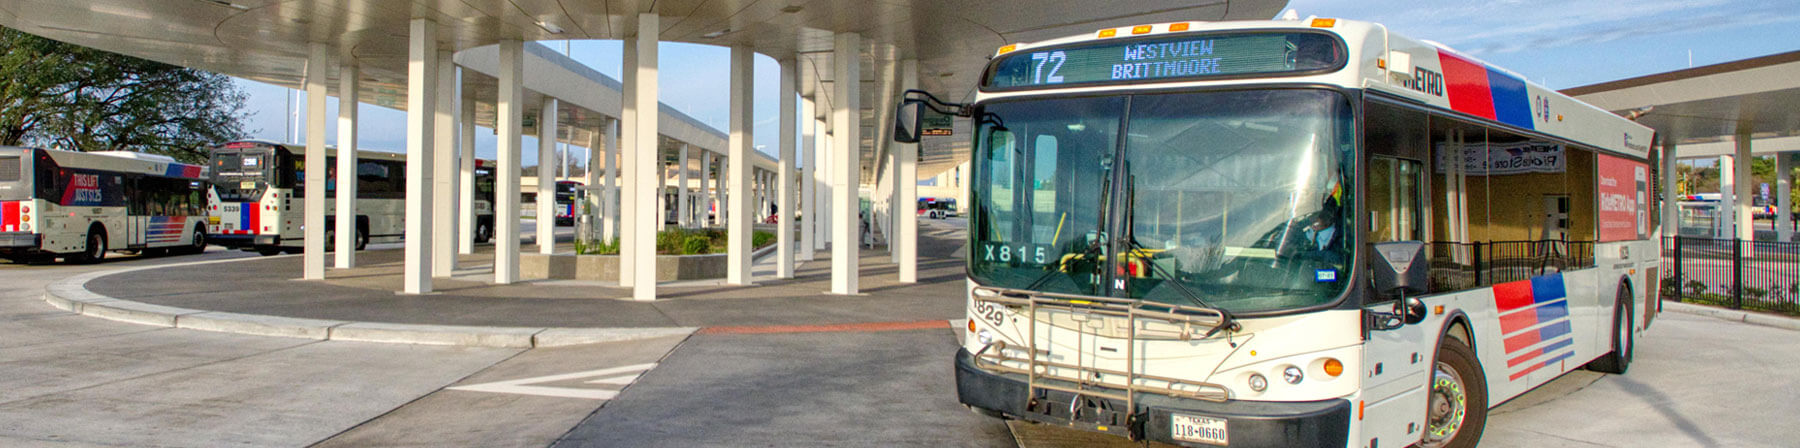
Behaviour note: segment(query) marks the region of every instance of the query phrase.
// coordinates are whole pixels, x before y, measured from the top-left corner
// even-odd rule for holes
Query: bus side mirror
[[[1386,298],[1397,293],[1403,296],[1428,293],[1429,270],[1424,252],[1424,243],[1419,241],[1396,241],[1372,244],[1373,256],[1370,265],[1373,276],[1374,293]]]
[[[922,127],[922,108],[924,104],[924,100],[908,98],[902,100],[896,109],[894,127],[894,141],[901,143],[918,143],[920,139],[920,131]]]

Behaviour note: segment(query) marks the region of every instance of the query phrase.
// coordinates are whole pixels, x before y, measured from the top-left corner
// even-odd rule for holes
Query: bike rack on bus
[[[1147,393],[1225,403],[1230,397],[1229,390],[1220,384],[1141,374],[1135,368],[1140,319],[1154,319],[1174,325],[1179,330],[1163,337],[1184,341],[1203,338],[1226,318],[1216,310],[1119,298],[1075,295],[1001,288],[977,287],[975,297],[979,300],[1023,309],[1030,322],[1025,339],[1022,357],[1007,354],[1008,345],[1003,341],[990,342],[973,356],[973,365],[992,372],[1026,375],[1027,379],[1027,398],[1033,402],[1039,389],[1059,391],[1084,396],[1108,398],[1125,402],[1129,414],[1136,415],[1136,394]],[[1120,371],[1080,365],[1051,361],[1049,350],[1038,348],[1037,328],[1040,324],[1055,325],[1039,313],[1043,310],[1060,310],[1076,313],[1126,319],[1126,370]],[[1099,380],[1101,374],[1125,377],[1124,385],[1113,384]],[[1139,383],[1139,379],[1167,383],[1162,387]],[[1074,383],[1075,387],[1053,384],[1050,380]],[[1096,334],[1078,326],[1078,331],[1084,334]],[[1026,365],[1022,368],[1007,365],[1008,362]],[[1035,403],[1028,403],[1026,408],[1031,409]],[[1073,376],[1061,372],[1075,372]]]

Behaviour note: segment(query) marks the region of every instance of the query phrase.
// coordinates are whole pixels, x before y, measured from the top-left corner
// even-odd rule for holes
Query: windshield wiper
[[[1223,308],[1212,305],[1203,300],[1200,296],[1189,289],[1175,276],[1151,260],[1146,259],[1144,264],[1148,266],[1158,274],[1165,278],[1164,283],[1171,285],[1185,298],[1197,306],[1218,312],[1221,318],[1221,322],[1211,330],[1206,333],[1205,337],[1210,337],[1222,330],[1237,331],[1239,327],[1231,313]],[[1135,239],[1135,235],[1127,235],[1126,240],[1132,251],[1143,251],[1148,250]]]

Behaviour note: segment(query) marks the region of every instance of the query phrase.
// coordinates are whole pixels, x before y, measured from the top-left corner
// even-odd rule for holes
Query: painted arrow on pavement
[[[545,376],[452,387],[446,389],[454,390],[584,399],[607,400],[616,397],[619,391],[611,390],[548,386],[540,384],[584,379],[589,379],[586,384],[629,385],[644,373],[655,367],[655,362],[629,366]]]

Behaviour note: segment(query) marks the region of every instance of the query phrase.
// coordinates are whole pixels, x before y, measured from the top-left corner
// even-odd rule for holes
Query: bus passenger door
[[[1368,330],[1363,361],[1363,410],[1361,439],[1354,442],[1360,446],[1401,447],[1416,443],[1424,433],[1429,380],[1437,333],[1432,320],[1418,324],[1411,324],[1388,330]],[[1422,223],[1423,165],[1420,161],[1376,155],[1369,157],[1366,202],[1367,245],[1392,241],[1424,241]],[[1370,312],[1389,313],[1394,311],[1398,297],[1372,295],[1364,299],[1364,308]]]

